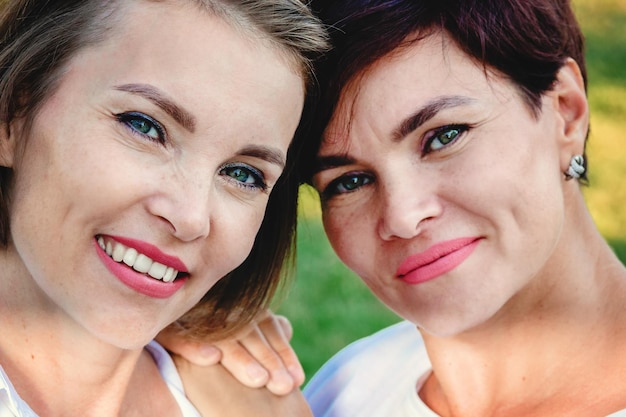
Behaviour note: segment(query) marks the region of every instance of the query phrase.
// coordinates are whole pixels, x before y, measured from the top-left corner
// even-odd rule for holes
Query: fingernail
[[[286,394],[292,391],[294,387],[294,381],[292,375],[283,369],[273,373],[270,381],[267,386],[269,390],[275,393],[275,394],[282,395]]]
[[[246,370],[249,377],[256,382],[257,381],[265,380],[268,376],[268,372],[261,366],[257,364],[251,364],[249,365],[248,365]]]
[[[298,386],[302,384],[305,380],[305,376],[304,372],[302,368],[298,366],[290,366],[289,368],[288,366],[288,371],[291,375],[294,380],[298,385]]]
[[[202,356],[206,358],[213,357],[220,354],[220,351],[215,346],[208,344],[204,344],[199,347],[199,352]]]

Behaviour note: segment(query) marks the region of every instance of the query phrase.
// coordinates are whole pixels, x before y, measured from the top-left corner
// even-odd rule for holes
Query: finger
[[[295,381],[287,369],[281,358],[266,339],[265,335],[261,329],[257,327],[245,338],[239,341],[239,342],[260,365],[269,372],[269,378],[265,386],[273,393],[277,395],[284,395],[292,391],[296,385]]]
[[[291,340],[293,335],[293,328],[290,321],[285,316],[281,315],[276,315],[274,316],[281,328],[283,333],[288,340]]]
[[[270,374],[254,356],[236,340],[223,340],[225,341],[216,342],[220,349],[223,353],[221,363],[232,375],[244,385],[249,387],[256,388],[263,387],[269,382]]]
[[[304,381],[305,375],[299,360],[289,341],[291,339],[293,332],[292,326],[287,318],[283,316],[276,315],[259,322],[258,326],[267,341],[273,350],[280,358],[283,365],[292,378],[294,383],[294,387],[299,387]],[[265,367],[271,372],[273,369]]]
[[[270,376],[266,387],[272,392],[278,395],[285,395],[301,385],[305,378],[304,373],[297,357],[289,343],[286,333],[291,334],[291,327],[287,319],[269,315],[258,322],[246,336],[240,338],[239,342],[259,364],[269,371]],[[225,365],[228,369],[231,365]]]
[[[222,357],[222,352],[213,344],[196,341],[183,337],[176,332],[169,331],[166,329],[157,335],[156,340],[165,348],[175,354],[179,355],[191,363],[202,366],[214,365],[219,363]]]

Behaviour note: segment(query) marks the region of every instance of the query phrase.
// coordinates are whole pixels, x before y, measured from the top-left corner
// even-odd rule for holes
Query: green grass
[[[585,192],[590,209],[600,230],[615,247],[623,244],[626,234],[626,213],[623,207],[626,201],[626,140],[623,134],[623,128],[626,121],[626,28],[626,0],[580,0],[575,2],[587,40],[587,63],[589,74],[589,98],[591,110],[591,133],[588,145],[591,186]]]
[[[626,202],[626,137],[623,133],[626,126],[626,29],[626,0],[575,0],[575,7],[586,35],[592,131],[587,151],[590,158],[590,187],[584,189],[587,201],[600,230],[614,248],[621,260],[626,261],[626,211],[623,207]],[[347,270],[335,256],[326,239],[319,218],[319,204],[311,190],[307,188],[302,193],[298,246],[297,272],[294,284],[279,310],[291,319],[295,330],[293,345],[300,357],[306,372],[309,377],[333,354],[350,342],[399,320],[376,299],[354,274]]]

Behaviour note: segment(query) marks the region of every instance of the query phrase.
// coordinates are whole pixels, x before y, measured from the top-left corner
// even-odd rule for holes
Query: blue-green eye
[[[220,174],[225,176],[235,181],[239,185],[246,188],[252,188],[265,190],[267,187],[262,173],[254,168],[244,164],[232,164],[224,167],[220,170]]]
[[[323,190],[322,195],[328,197],[339,194],[344,194],[353,192],[373,182],[372,176],[361,173],[351,173],[342,176],[334,180]]]
[[[151,140],[162,143],[165,143],[165,132],[162,126],[157,121],[146,115],[138,112],[127,112],[129,113],[124,113],[117,116],[118,120],[126,125],[134,132]]]
[[[443,127],[435,131],[433,135],[428,139],[425,148],[424,146],[426,152],[435,151],[440,149],[452,143],[460,137],[468,128],[467,126],[459,125],[452,125]]]

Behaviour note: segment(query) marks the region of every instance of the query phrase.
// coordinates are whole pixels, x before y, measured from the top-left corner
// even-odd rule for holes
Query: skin
[[[283,396],[287,394],[298,395],[295,389],[303,384],[305,377],[304,372],[296,354],[289,342],[293,334],[293,330],[289,321],[286,317],[274,314],[268,310],[259,314],[254,321],[230,338],[215,341],[211,340],[204,341],[181,338],[179,334],[168,329],[159,333],[157,340],[175,354],[178,364],[187,360],[209,372],[212,365],[220,364],[242,384],[250,388],[265,388],[274,395]],[[186,369],[195,369],[192,367],[178,367],[185,379]]]
[[[0,255],[4,281],[0,289],[0,313],[15,318],[4,324],[0,341],[0,362],[20,394],[40,415],[124,415],[139,410],[149,415],[176,415],[179,411],[158,375],[155,363],[143,348],[158,332],[193,306],[216,281],[240,264],[249,253],[262,219],[271,188],[282,172],[288,146],[299,121],[304,95],[303,81],[288,58],[273,47],[245,37],[219,19],[188,4],[137,1],[125,2],[107,39],[76,54],[69,63],[56,91],[45,101],[29,127],[23,120],[13,120],[2,139],[1,162],[15,171],[11,210],[11,243]],[[164,299],[142,295],[119,281],[105,266],[96,249],[96,235],[122,236],[144,241],[183,261],[190,277],[176,293]],[[186,119],[175,116],[156,95],[165,97],[187,114]]]
[[[225,416],[312,417],[313,415],[305,399],[297,389],[286,395],[281,396],[272,394],[269,390],[247,387],[245,386],[222,366],[210,366],[204,367],[196,366],[178,356],[174,359],[183,379],[186,395],[204,416],[213,416],[218,417]]]
[[[440,416],[603,416],[626,407],[623,376],[626,369],[623,347],[626,343],[623,302],[626,292],[626,270],[594,226],[577,181],[567,181],[564,175],[573,155],[582,154],[588,127],[588,107],[580,71],[573,60],[566,60],[551,91],[544,94],[540,111],[532,111],[511,83],[494,72],[487,73],[456,48],[446,35],[436,34],[381,59],[345,86],[335,113],[326,130],[319,157],[320,169],[313,181],[322,196],[324,224],[330,241],[340,257],[388,306],[415,324],[424,339],[433,370],[417,394]],[[421,284],[409,284],[396,278],[398,268],[406,258],[440,243],[463,237],[479,238],[471,255],[453,269]],[[404,123],[430,104],[439,104],[431,116],[416,124]],[[223,342],[216,344],[226,357],[239,354]],[[251,359],[241,357],[242,362],[231,371],[241,379],[241,369]],[[277,365],[258,356],[258,361],[270,369]],[[194,362],[197,354],[179,349]],[[246,346],[252,343],[246,335],[239,343]],[[232,361],[221,361],[231,369]]]
[[[319,158],[324,163],[332,157],[342,159],[315,174],[313,183],[323,197],[323,221],[330,240],[339,257],[362,278],[377,296],[395,311],[430,332],[442,335],[452,335],[472,327],[494,315],[510,298],[537,277],[556,247],[564,223],[564,198],[562,188],[559,142],[545,138],[557,136],[558,120],[548,105],[537,121],[513,87],[495,76],[485,77],[480,68],[444,39],[434,36],[407,51],[377,63],[358,84],[350,84],[344,92],[336,114],[326,130]],[[422,252],[437,243],[467,237],[479,240],[478,246],[467,260],[444,277],[418,285],[408,285],[395,277],[397,269],[408,256]],[[399,135],[399,127],[414,114],[432,105],[441,106],[426,122]],[[526,201],[540,202],[542,215],[537,215],[537,204],[525,205]],[[445,134],[458,136],[445,143]]]
[[[626,337],[623,326],[626,271],[593,225],[576,181],[565,181],[564,174],[573,155],[582,153],[588,125],[588,108],[579,69],[573,61],[565,62],[553,90],[544,95],[540,113],[535,116],[512,84],[498,74],[486,73],[455,46],[445,34],[436,34],[385,57],[345,87],[337,109],[326,131],[319,155],[320,169],[313,182],[322,195],[324,228],[335,251],[391,309],[416,324],[424,338],[434,370],[418,394],[440,416],[489,416],[604,415],[626,406],[623,399],[625,362],[622,352]],[[422,284],[408,284],[395,276],[404,259],[444,241],[464,237],[480,239],[470,256],[452,270]],[[428,105],[451,96],[430,117],[398,134],[403,123]]]

